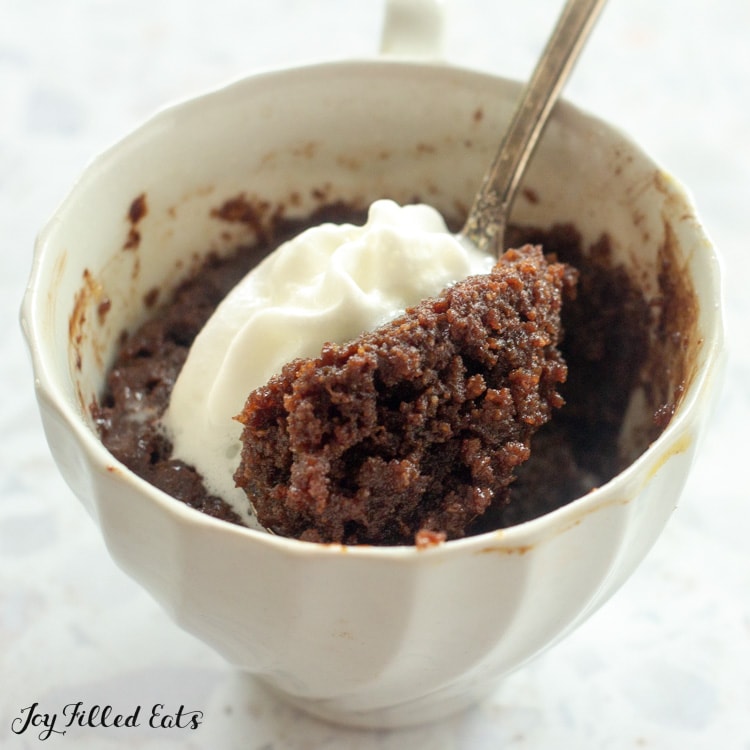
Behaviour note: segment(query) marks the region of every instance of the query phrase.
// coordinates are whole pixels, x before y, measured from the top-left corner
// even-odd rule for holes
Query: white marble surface
[[[352,732],[322,724],[276,701],[171,622],[150,598],[113,565],[95,528],[59,476],[47,450],[36,409],[31,372],[17,322],[18,308],[30,265],[34,236],[90,158],[161,106],[266,66],[376,53],[383,9],[380,1],[138,0],[0,0],[0,329],[0,748],[192,748],[412,750],[584,748],[750,749],[750,493],[746,476],[750,403],[748,342],[750,257],[747,201],[750,196],[750,53],[747,45],[750,5],[742,0],[633,0],[609,3],[566,93],[569,99],[623,127],[689,187],[724,260],[729,363],[724,392],[680,506],[648,559],[612,601],[567,640],[512,676],[483,705],[438,724],[402,731]],[[518,78],[527,76],[559,6],[559,0],[535,0],[521,4],[498,0],[448,0],[447,59]],[[15,735],[11,723],[30,704],[49,714],[78,701],[127,713],[142,705],[140,728],[73,729],[42,742],[39,728]],[[204,712],[199,729],[151,729],[146,721],[153,705]]]

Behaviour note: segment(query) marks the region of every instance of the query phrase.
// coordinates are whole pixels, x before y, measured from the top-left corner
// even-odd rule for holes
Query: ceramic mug
[[[233,526],[194,511],[146,483],[111,456],[98,438],[89,407],[98,399],[123,330],[132,330],[151,313],[144,301],[158,289],[161,300],[211,252],[224,253],[253,238],[252,226],[217,219],[215,209],[233,197],[303,217],[321,204],[340,199],[363,206],[384,195],[406,203],[417,194],[450,217],[468,208],[518,99],[519,83],[440,62],[382,58],[325,63],[258,74],[161,112],[93,162],[40,235],[22,317],[34,367],[40,410],[51,449],[62,473],[100,528],[113,559],[154,597],[180,626],[299,706],[321,717],[354,725],[393,726],[433,719],[476,701],[503,676],[569,633],[617,590],[653,544],[678,501],[715,389],[722,347],[718,262],[686,192],[630,139],[615,128],[563,102],[557,106],[524,182],[533,200],[517,200],[513,220],[541,227],[573,221],[588,246],[604,233],[610,235],[614,257],[636,272],[649,295],[657,292],[661,252],[668,243],[694,299],[696,312],[679,357],[686,387],[668,427],[651,445],[638,445],[639,424],[651,417],[642,394],[635,394],[622,441],[635,443],[633,462],[611,481],[560,509],[520,525],[423,549],[322,546]],[[384,49],[408,51],[414,21],[394,2],[386,27]],[[421,37],[419,53],[433,52],[442,19],[435,4],[421,3],[431,33]]]

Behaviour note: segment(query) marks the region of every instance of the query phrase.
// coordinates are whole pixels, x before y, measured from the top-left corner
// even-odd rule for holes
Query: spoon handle
[[[522,176],[554,104],[576,60],[605,0],[568,0],[526,87],[494,160],[485,176],[461,234],[481,249],[498,254],[503,251],[503,241],[509,213]]]

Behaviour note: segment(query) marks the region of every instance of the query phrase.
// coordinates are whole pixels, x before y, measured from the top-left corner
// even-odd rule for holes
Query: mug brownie
[[[617,438],[630,397],[648,353],[652,308],[626,271],[612,262],[607,237],[587,249],[573,226],[556,226],[546,231],[512,226],[506,240],[517,249],[486,278],[474,277],[415,307],[407,316],[348,344],[326,346],[317,360],[296,361],[250,396],[240,419],[245,424],[242,462],[235,476],[257,511],[260,522],[276,533],[317,541],[377,544],[405,544],[465,536],[526,521],[562,505],[604,483],[628,462],[618,451]],[[338,204],[323,208],[303,222],[277,219],[252,246],[242,247],[228,257],[209,256],[199,272],[179,286],[170,300],[123,342],[107,379],[106,391],[92,411],[104,445],[136,474],[193,508],[233,523],[243,522],[228,503],[207,491],[197,470],[172,456],[172,445],[159,424],[192,341],[225,295],[268,252],[309,225],[362,221],[362,212]],[[327,422],[323,414],[335,399],[339,422]]]
[[[243,424],[242,457],[234,480],[244,489],[262,525],[276,533],[316,542],[411,544],[419,533],[457,539],[492,503],[505,504],[516,467],[528,459],[530,438],[563,403],[556,386],[566,380],[567,368],[558,349],[562,295],[572,296],[576,273],[563,263],[547,263],[538,245],[506,251],[490,273],[470,277],[446,289],[439,297],[425,300],[396,319],[343,345],[325,344],[319,359],[295,359],[267,384],[251,393],[239,418]]]

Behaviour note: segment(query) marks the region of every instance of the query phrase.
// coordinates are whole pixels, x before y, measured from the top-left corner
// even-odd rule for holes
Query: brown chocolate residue
[[[257,199],[253,200],[248,198],[245,193],[241,193],[225,201],[218,207],[210,210],[210,216],[227,222],[243,224],[251,229],[260,242],[266,242],[270,225],[279,220],[283,213],[283,206],[278,206],[272,211],[271,204],[267,201]]]
[[[111,308],[111,301],[109,298],[105,297],[99,304],[97,307],[97,315],[100,325],[104,324],[108,313]]]
[[[160,295],[160,291],[159,287],[154,287],[146,293],[143,298],[144,305],[148,309],[154,308],[158,300]]]
[[[86,314],[85,309],[89,299],[91,291],[91,272],[86,268],[83,272],[83,285],[76,293],[74,299],[73,309],[68,322],[69,340],[73,348],[76,369],[80,371],[82,366],[82,359],[81,348],[83,337],[82,329],[86,319]]]
[[[145,193],[142,193],[134,199],[131,204],[128,213],[131,224],[136,225],[146,216],[148,210]]]
[[[695,370],[695,362],[700,342],[697,337],[698,300],[688,272],[677,252],[677,241],[671,225],[664,221],[664,240],[659,250],[659,268],[658,275],[659,297],[653,302],[656,315],[654,354],[649,364],[648,383],[651,389],[653,403],[660,404],[655,411],[654,418],[655,427],[660,431],[664,429],[674,414],[689,384]]]
[[[148,214],[148,207],[145,193],[140,193],[131,203],[128,210],[127,216],[130,226],[126,240],[122,248],[128,250],[133,250],[139,247],[141,239],[141,234],[137,227],[138,223]]]
[[[73,308],[68,323],[68,339],[72,348],[71,353],[74,359],[75,367],[79,372],[82,368],[83,360],[84,328],[87,318],[87,311],[91,304],[95,306],[100,323],[103,323],[111,304],[108,298],[104,297],[103,289],[101,285],[94,277],[89,269],[85,268],[82,275],[83,284],[75,294]],[[99,357],[99,352],[95,349],[95,355]]]
[[[311,195],[313,199],[322,205],[328,198],[331,192],[331,184],[327,184],[321,187],[316,187],[311,190]]]
[[[535,205],[539,203],[539,195],[537,191],[529,187],[524,187],[521,191],[521,193],[526,200],[530,203]]]
[[[302,156],[303,158],[312,159],[317,153],[319,145],[316,141],[308,141],[293,149],[293,154],[296,156]]]
[[[131,227],[128,232],[126,240],[123,246],[123,249],[128,250],[133,250],[138,248],[140,244],[141,238],[140,232],[133,227]]]
[[[421,142],[417,144],[416,149],[418,153],[423,154],[432,154],[436,152],[436,147],[432,144]]]

